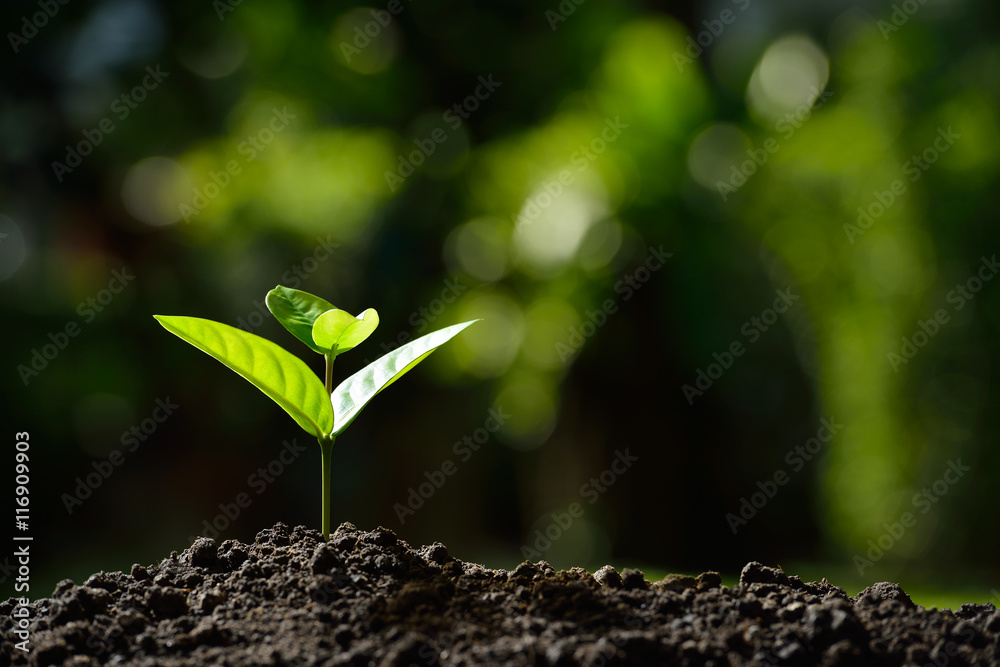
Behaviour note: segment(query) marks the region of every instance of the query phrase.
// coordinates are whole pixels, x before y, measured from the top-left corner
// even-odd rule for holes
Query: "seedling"
[[[277,320],[298,339],[325,358],[325,381],[321,382],[304,362],[269,340],[222,323],[195,317],[153,315],[165,329],[223,363],[250,382],[278,404],[308,433],[316,437],[321,447],[322,477],[322,528],[324,539],[329,540],[330,522],[331,453],[335,440],[375,396],[426,358],[429,354],[477,320],[456,324],[418,338],[390,352],[343,381],[335,389],[332,384],[332,369],[336,357],[352,349],[370,336],[379,323],[377,311],[369,308],[356,317],[309,293],[279,286],[267,293],[266,305]]]

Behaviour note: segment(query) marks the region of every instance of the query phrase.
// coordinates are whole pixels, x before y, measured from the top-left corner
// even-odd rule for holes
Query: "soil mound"
[[[150,567],[133,566],[130,573],[97,573],[78,586],[66,579],[58,584],[51,597],[31,603],[30,652],[15,649],[14,599],[0,603],[0,664],[61,665],[125,664],[146,666],[219,665],[598,665],[1000,665],[1000,613],[991,604],[963,606],[955,612],[917,607],[899,586],[887,582],[874,585],[853,599],[825,580],[812,584],[755,562],[744,567],[739,584],[726,589],[715,572],[693,577],[672,575],[651,584],[640,571],[605,566],[592,575],[580,567],[558,572],[544,562],[524,562],[511,572],[454,560],[440,542],[414,550],[384,527],[368,532],[343,523],[325,544],[319,531],[280,524],[259,533],[253,545],[200,538],[189,548]]]

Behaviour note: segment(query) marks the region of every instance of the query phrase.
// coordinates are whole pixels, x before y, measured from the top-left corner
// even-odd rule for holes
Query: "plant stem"
[[[333,389],[332,382],[332,373],[335,356],[335,350],[324,354],[325,362],[325,387],[328,395],[332,394]]]
[[[336,438],[332,434],[318,439],[321,447],[322,489],[322,529],[324,541],[329,541],[330,525],[332,449]],[[325,388],[328,395],[332,395],[333,388],[332,383],[332,376],[333,364],[336,357],[336,345],[332,350],[324,355],[325,361]]]
[[[331,481],[332,451],[335,437],[331,436],[318,440],[321,448],[322,486],[322,529],[324,541],[329,541],[330,528],[331,492]]]

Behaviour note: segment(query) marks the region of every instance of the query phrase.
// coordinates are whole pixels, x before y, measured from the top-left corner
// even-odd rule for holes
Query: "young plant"
[[[423,336],[395,349],[333,387],[332,370],[336,357],[352,349],[370,336],[379,323],[377,311],[369,308],[356,317],[309,293],[279,286],[267,293],[266,305],[277,320],[292,334],[325,359],[325,381],[321,382],[303,361],[266,339],[222,323],[195,317],[153,315],[165,329],[218,360],[245,378],[284,409],[306,432],[317,438],[321,448],[322,478],[322,530],[324,539],[329,540],[330,520],[331,453],[335,441],[374,397],[426,358],[429,354],[477,320],[457,324]]]

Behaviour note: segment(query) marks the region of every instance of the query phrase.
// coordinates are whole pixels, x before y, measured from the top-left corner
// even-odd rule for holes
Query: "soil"
[[[0,603],[0,665],[337,665],[858,665],[1000,665],[1000,612],[991,604],[965,604],[956,612],[917,607],[897,584],[879,583],[852,598],[825,580],[813,584],[758,563],[747,564],[737,585],[727,589],[713,571],[694,578],[675,574],[651,583],[638,571],[605,566],[592,575],[580,567],[558,572],[544,562],[524,562],[511,572],[455,560],[440,542],[414,549],[384,527],[366,533],[345,522],[325,544],[319,531],[280,524],[259,533],[254,544],[200,538],[189,548],[149,567],[134,565],[129,573],[97,573],[78,586],[66,579],[58,584],[51,597],[31,602],[30,652],[15,649],[14,599]]]

